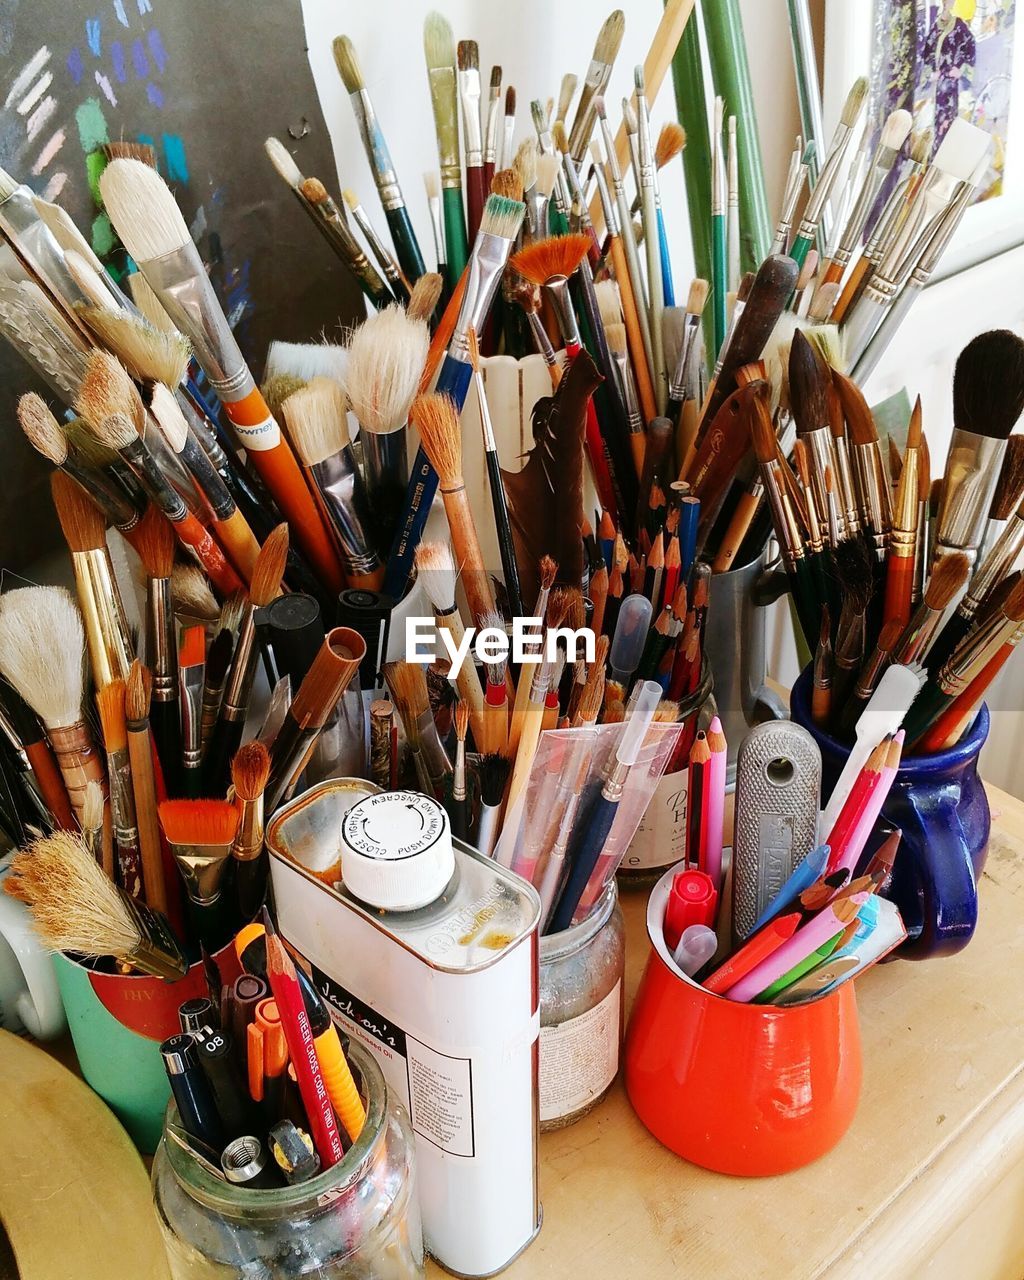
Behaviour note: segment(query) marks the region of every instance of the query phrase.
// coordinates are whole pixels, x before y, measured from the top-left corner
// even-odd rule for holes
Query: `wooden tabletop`
[[[1017,1280],[1024,1272],[1024,1058],[1020,949],[1024,936],[1024,804],[990,787],[995,822],[981,890],[978,934],[964,953],[932,962],[896,962],[877,967],[857,982],[864,1060],[863,1090],[856,1120],[838,1147],[816,1164],[782,1177],[748,1181],[711,1173],[680,1160],[649,1135],[631,1109],[620,1081],[596,1110],[572,1127],[540,1138],[540,1175],[545,1224],[538,1238],[505,1274],[510,1280],[535,1280],[710,1277],[720,1280],[911,1277]],[[631,1002],[646,959],[645,892],[624,893],[621,897],[627,924],[626,989]],[[429,1276],[446,1274],[430,1263]]]

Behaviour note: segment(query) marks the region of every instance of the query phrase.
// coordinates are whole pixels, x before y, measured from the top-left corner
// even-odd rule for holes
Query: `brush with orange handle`
[[[886,575],[883,622],[899,619],[905,627],[909,623],[911,615],[915,557],[920,507],[918,499],[918,476],[922,426],[921,403],[918,397],[911,416],[904,459],[894,505]]]

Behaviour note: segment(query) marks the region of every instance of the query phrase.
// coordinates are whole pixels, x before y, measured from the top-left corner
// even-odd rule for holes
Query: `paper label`
[[[684,859],[686,832],[687,793],[687,770],[683,769],[661,777],[622,862],[622,868],[635,870],[658,869],[674,865]]]
[[[374,1053],[389,1085],[409,1111],[414,1132],[448,1155],[469,1158],[475,1156],[475,1145],[471,1059],[444,1054],[414,1037],[338,984],[314,966],[313,978],[335,1021]]]
[[[241,445],[247,450],[256,452],[273,450],[280,442],[281,435],[280,429],[273,416],[269,416],[262,421],[254,424],[245,424],[232,420],[233,426]]]
[[[591,1009],[556,1026],[542,1026],[540,1030],[539,1061],[539,1094],[541,1123],[574,1114],[604,1092],[614,1079],[619,1068],[621,1018],[621,978],[604,999]]]

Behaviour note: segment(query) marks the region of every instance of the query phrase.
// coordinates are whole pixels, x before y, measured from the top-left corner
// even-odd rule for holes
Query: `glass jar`
[[[625,945],[624,921],[619,903],[615,879],[610,881],[588,917],[566,930],[541,938],[539,966],[540,1012],[539,1065],[539,1111],[542,1132],[570,1125],[588,1112],[606,1095],[618,1072],[622,1036]]]
[[[667,869],[683,860],[685,849],[687,784],[688,769],[685,761],[682,768],[661,777],[619,867],[617,875],[623,888],[633,889],[653,885]],[[694,714],[698,717],[697,730],[706,730],[716,713],[713,672],[705,655],[699,685],[692,695],[680,703],[680,722],[684,723]]]
[[[418,1204],[415,1193],[412,1138],[407,1116],[389,1097],[381,1071],[369,1053],[353,1041],[348,1050],[349,1063],[360,1081],[368,1115],[361,1135],[339,1163],[304,1183],[255,1191],[223,1181],[203,1169],[185,1149],[163,1137],[154,1160],[152,1179],[155,1205],[173,1280],[226,1280],[237,1277],[270,1280],[315,1277],[319,1280],[407,1280],[425,1276]],[[177,1118],[172,1104],[168,1118]]]

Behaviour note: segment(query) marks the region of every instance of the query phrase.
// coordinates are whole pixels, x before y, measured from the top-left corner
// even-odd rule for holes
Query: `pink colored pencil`
[[[711,755],[706,806],[706,833],[704,843],[705,863],[701,867],[712,879],[720,894],[722,886],[722,863],[727,761],[727,744],[720,718],[715,715],[708,729],[707,740]]]
[[[898,771],[905,735],[901,728],[892,740],[877,785],[872,789],[867,803],[848,840],[845,848],[835,866],[829,865],[832,870],[847,869],[852,876],[878,819]]]
[[[825,841],[830,847],[830,857],[825,874],[830,874],[845,865],[844,858],[848,844],[857,826],[870,803],[872,795],[879,784],[892,739],[886,736],[871,754],[856,779],[830,832]]]
[[[745,1003],[752,1000],[780,977],[838,933],[843,931],[856,915],[859,908],[868,898],[868,893],[859,893],[825,907],[745,977],[724,992],[727,999]]]

